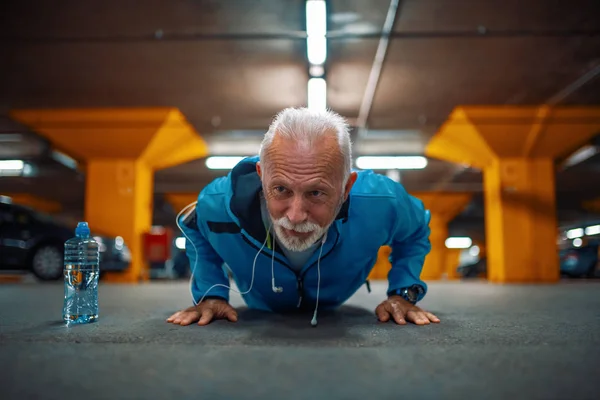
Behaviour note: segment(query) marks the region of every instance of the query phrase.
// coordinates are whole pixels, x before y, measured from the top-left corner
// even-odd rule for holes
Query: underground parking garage
[[[0,41],[3,57],[0,79],[0,350],[2,398],[314,398],[457,398],[590,399],[599,397],[593,376],[600,354],[600,61],[599,5],[593,0],[547,2],[455,1],[153,1],[142,4],[109,0],[98,6],[76,3],[12,2],[3,6]]]

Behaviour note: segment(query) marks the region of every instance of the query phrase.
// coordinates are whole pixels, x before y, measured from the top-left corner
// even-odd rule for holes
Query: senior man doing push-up
[[[259,155],[241,160],[227,176],[216,179],[201,191],[194,208],[177,220],[186,237],[186,250],[192,270],[191,289],[194,305],[172,315],[167,321],[178,325],[206,324],[215,319],[238,320],[237,312],[229,303],[229,273],[235,282],[249,308],[281,313],[306,309],[314,312],[311,324],[316,325],[318,309],[336,309],[356,292],[365,282],[376,261],[379,248],[387,244],[392,248],[387,297],[376,307],[375,314],[381,322],[392,320],[399,324],[410,322],[419,325],[440,322],[436,316],[415,305],[426,295],[427,286],[420,278],[425,257],[430,250],[429,233],[429,213],[420,201],[407,193],[402,185],[372,171],[353,172],[349,129],[345,119],[333,112],[320,112],[302,108],[290,108],[278,113],[264,137]]]

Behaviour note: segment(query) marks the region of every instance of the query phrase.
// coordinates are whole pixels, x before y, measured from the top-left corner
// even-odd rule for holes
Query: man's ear
[[[357,177],[357,173],[353,171],[351,173],[345,186],[344,201],[347,200],[348,197],[352,187],[356,181]]]
[[[260,162],[257,162],[256,165],[256,170],[258,175],[262,178],[261,171],[261,169]]]

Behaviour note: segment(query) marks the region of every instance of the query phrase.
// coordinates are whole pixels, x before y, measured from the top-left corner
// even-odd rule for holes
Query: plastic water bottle
[[[87,222],[79,222],[75,230],[75,237],[65,242],[64,263],[64,295],[63,320],[68,324],[81,324],[95,322],[98,318],[98,292],[99,270],[99,245],[90,235],[90,231]]]

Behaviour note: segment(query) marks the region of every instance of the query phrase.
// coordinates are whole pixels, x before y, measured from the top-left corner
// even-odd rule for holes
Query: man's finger
[[[378,320],[382,322],[386,322],[389,320],[390,316],[389,312],[383,307],[379,306],[376,310],[376,314],[378,318]]]
[[[181,317],[180,325],[185,326],[190,324],[196,321],[199,317],[198,313],[194,312],[189,312],[187,315],[182,318]]]
[[[206,310],[202,311],[201,317],[198,323],[198,325],[207,325],[212,320],[213,316],[214,315],[212,310],[210,309],[204,309]]]
[[[181,314],[180,310],[179,312],[177,312],[170,316],[167,320],[167,322],[172,322]]]
[[[235,310],[231,309],[232,310],[227,311],[226,315],[229,321],[234,322],[236,322],[238,318],[237,313]]]
[[[419,312],[415,311],[409,311],[407,314],[407,318],[414,323],[418,325],[426,325],[430,323],[429,319],[426,317],[424,312],[420,311]]]
[[[394,320],[397,324],[401,325],[405,325],[406,323],[406,319],[405,321],[404,315],[401,311],[397,310],[393,313],[393,316]]]
[[[438,323],[440,322],[440,319],[436,316],[433,314],[429,312],[425,312],[426,316],[428,317],[431,322]]]

